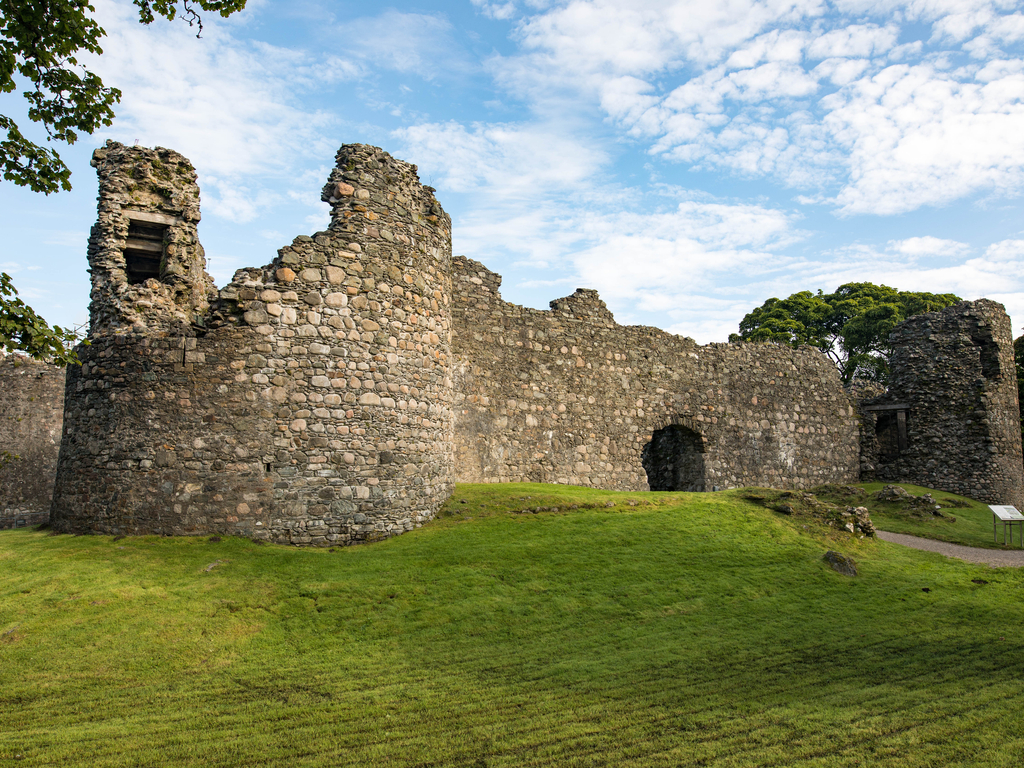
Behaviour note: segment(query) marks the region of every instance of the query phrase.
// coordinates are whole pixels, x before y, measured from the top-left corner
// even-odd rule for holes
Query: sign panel
[[[1013,506],[1005,505],[989,505],[995,516],[1002,521],[1024,521],[1024,515]]]

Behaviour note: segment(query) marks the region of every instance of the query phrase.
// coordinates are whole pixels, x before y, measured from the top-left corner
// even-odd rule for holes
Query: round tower
[[[176,272],[170,247],[184,241],[165,230],[160,272],[135,283],[128,277],[132,239],[108,236],[105,183],[125,184],[133,154],[108,151],[102,162],[124,159],[127,169],[101,169],[100,218],[89,247],[94,279],[91,346],[82,349],[83,366],[69,370],[64,429],[52,515],[57,530],[120,533],[235,533],[279,542],[324,546],[386,537],[413,528],[434,516],[453,488],[453,428],[451,367],[451,224],[429,188],[420,185],[415,167],[365,144],[343,146],[322,197],[333,207],[328,231],[298,237],[268,266],[238,270],[232,282],[205,303],[197,299],[208,279],[200,267],[195,280],[185,260]],[[158,302],[137,296],[121,283],[172,298]],[[203,256],[197,239],[193,248],[173,251]],[[109,266],[98,272],[98,253]],[[184,221],[198,221],[198,207]],[[134,300],[130,315],[122,297]]]

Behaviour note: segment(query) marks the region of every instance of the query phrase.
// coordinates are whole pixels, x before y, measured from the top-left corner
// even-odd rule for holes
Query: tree
[[[740,333],[731,335],[730,340],[769,341],[797,347],[805,344],[817,347],[835,363],[846,385],[860,378],[884,383],[888,375],[888,362],[892,352],[887,339],[895,326],[912,316],[946,307],[961,300],[955,294],[935,294],[923,292],[902,292],[884,285],[878,286],[871,283],[849,283],[841,286],[832,293],[802,291],[784,299],[771,298],[742,318],[739,327]]]
[[[27,87],[23,94],[28,104],[27,118],[42,125],[50,142],[74,144],[82,132],[89,134],[113,122],[114,106],[120,99],[121,91],[104,85],[99,77],[79,64],[77,57],[83,53],[103,54],[99,43],[106,33],[93,17],[95,10],[86,0],[0,0],[0,92],[11,93],[18,87]],[[0,141],[0,165],[4,179],[47,195],[71,188],[70,171],[55,149],[43,147],[25,137],[12,117],[0,114],[0,131],[7,130],[6,140]],[[75,338],[56,326],[51,327],[18,299],[8,274],[3,273],[0,294],[0,340],[7,349],[18,349],[33,355],[52,354],[65,363],[74,355],[66,347]],[[244,8],[247,0],[132,0],[139,10],[139,23],[151,24],[158,15],[172,21],[179,15],[202,31],[201,11],[215,12],[225,17]]]
[[[55,326],[50,326],[17,296],[17,292],[6,273],[0,273],[0,343],[7,352],[20,351],[38,359],[47,359],[63,364],[75,361],[74,354],[71,348],[77,339],[75,331]]]

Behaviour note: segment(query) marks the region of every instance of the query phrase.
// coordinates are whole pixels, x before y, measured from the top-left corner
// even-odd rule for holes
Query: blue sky
[[[204,198],[200,234],[214,279],[222,286],[239,267],[264,265],[295,236],[327,227],[327,208],[318,198],[339,144],[365,141],[416,164],[453,220],[453,249],[501,273],[505,299],[537,308],[580,287],[597,288],[620,323],[653,325],[706,342],[724,341],[745,313],[768,297],[862,281],[1002,301],[1013,318],[1024,317],[1024,21],[1019,2],[995,0],[639,0],[623,1],[489,0],[380,4],[257,0],[227,21],[207,14],[201,41],[181,22],[139,25],[129,1],[93,0],[107,34],[103,56],[82,60],[124,94],[114,125],[61,152],[73,171],[74,191],[46,197],[0,182],[0,268],[12,274],[23,296],[51,322],[74,325],[87,318],[86,238],[95,216],[96,181],[88,157],[106,139],[174,148],[193,160]],[[0,96],[0,112],[21,119],[25,106],[16,94]]]

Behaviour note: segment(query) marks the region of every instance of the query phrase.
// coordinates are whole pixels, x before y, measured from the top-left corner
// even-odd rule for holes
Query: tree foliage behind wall
[[[835,363],[845,385],[857,379],[886,383],[892,350],[887,339],[897,325],[912,316],[944,308],[960,301],[957,295],[920,292],[902,292],[890,287],[865,282],[844,284],[831,293],[803,291],[784,299],[772,298],[746,315],[740,322],[740,333],[730,335],[730,341],[769,341],[794,346],[809,345],[817,347]]]

